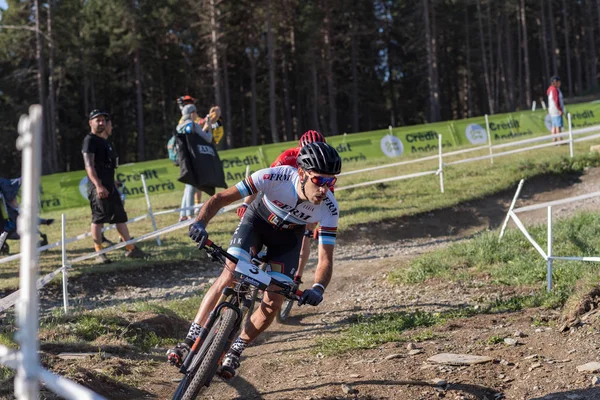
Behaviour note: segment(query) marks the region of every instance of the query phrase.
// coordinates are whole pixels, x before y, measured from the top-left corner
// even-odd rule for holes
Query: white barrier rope
[[[517,208],[513,210],[514,213],[518,213],[530,211],[542,208],[545,208],[549,206],[553,206],[563,204],[595,197],[600,196],[600,191],[596,191],[598,192],[594,192],[582,195],[567,198],[558,200],[551,201],[543,203]]]
[[[21,289],[20,289],[0,299],[0,313],[7,309],[11,307],[18,301],[19,295]],[[36,286],[38,290],[46,285],[57,275],[63,271],[64,267],[61,267],[56,270],[38,279],[36,283]]]

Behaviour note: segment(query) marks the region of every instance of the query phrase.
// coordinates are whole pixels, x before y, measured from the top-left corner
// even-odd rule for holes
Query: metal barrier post
[[[442,147],[442,136],[438,134],[438,145],[439,165],[438,172],[440,179],[440,185],[441,193],[444,193],[444,189],[443,170]]]
[[[143,183],[144,191],[145,196],[148,210],[148,215],[150,216],[152,224],[154,231],[158,230],[157,229],[156,221],[152,212],[152,207],[150,201],[144,174],[140,174]],[[161,246],[161,241],[159,236],[156,236],[156,240],[158,245]]]
[[[66,239],[67,241],[66,232],[66,217],[64,213],[61,216],[62,232],[61,236],[62,248],[62,277],[63,295],[63,299],[64,313],[68,315],[68,276],[67,267],[68,269],[66,250]]]
[[[38,195],[40,182],[42,134],[42,106],[34,105],[29,108],[29,115],[21,115],[18,126],[19,135],[17,146],[22,152],[22,196],[18,226],[21,244],[20,281],[20,296],[17,309],[18,339],[21,355],[18,359],[17,373],[15,377],[15,397],[19,400],[26,400],[37,399],[39,395],[39,382],[37,373],[40,368],[38,351],[39,345],[37,337],[38,329],[38,291],[36,286],[38,271],[37,263],[39,254],[37,247],[37,237],[33,234],[37,231],[39,210],[38,201]]]
[[[547,290],[549,293],[552,289],[552,272],[553,268],[552,245],[553,238],[552,231],[552,206],[548,206],[548,223],[547,230],[548,228],[547,236],[548,234],[547,255]]]
[[[485,114],[486,128],[488,138],[488,142],[490,158],[491,164],[494,164],[493,155],[493,148],[492,143],[490,130],[489,123],[489,119],[487,114]]]
[[[499,240],[501,240],[503,236],[512,212],[514,208],[523,186],[525,180],[521,179],[518,186],[517,190],[514,196],[505,219],[502,226],[499,238]]]
[[[573,140],[572,129],[572,120],[571,113],[568,113],[568,117],[569,133],[569,139],[570,153],[570,157],[573,158],[574,156]]]

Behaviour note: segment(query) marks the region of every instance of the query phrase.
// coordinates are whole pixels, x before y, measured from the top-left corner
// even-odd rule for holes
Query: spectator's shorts
[[[556,127],[561,128],[563,127],[563,120],[562,116],[553,116],[552,118],[551,116],[551,121],[552,127]]]
[[[266,221],[256,213],[249,206],[240,222],[233,235],[227,251],[231,254],[238,258],[248,261],[262,250],[263,245],[267,247],[267,258],[272,271],[279,272],[293,279],[297,271],[301,246],[303,241],[305,226],[301,225],[294,229],[278,229]]]
[[[111,223],[127,223],[128,217],[126,213],[119,193],[115,187],[107,188],[110,192],[107,198],[102,199],[98,198],[96,187],[92,185],[88,189],[88,200],[89,200],[92,213],[92,223],[96,224]]]

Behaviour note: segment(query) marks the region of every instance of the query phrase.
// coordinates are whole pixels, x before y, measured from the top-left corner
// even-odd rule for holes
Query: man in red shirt
[[[320,142],[326,142],[325,138],[320,132],[313,130],[308,130],[300,138],[298,147],[288,149],[281,153],[275,161],[271,165],[271,167],[277,167],[286,165],[294,168],[298,168],[297,159],[299,153],[302,147],[309,143]],[[304,237],[300,253],[300,260],[297,273],[293,279],[300,284],[304,268],[308,260],[310,253],[310,233],[309,235]],[[238,217],[242,218],[248,206],[254,199],[256,195],[245,197],[243,204],[236,210]],[[316,224],[309,224],[306,226],[307,232],[311,232],[316,228]],[[333,191],[332,187],[329,188]]]

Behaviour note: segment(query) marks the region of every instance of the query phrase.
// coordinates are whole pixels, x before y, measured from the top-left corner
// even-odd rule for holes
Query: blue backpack
[[[168,141],[167,146],[169,159],[177,166],[179,166],[178,156],[179,152],[179,147],[176,140],[176,134],[174,133],[170,139]]]

